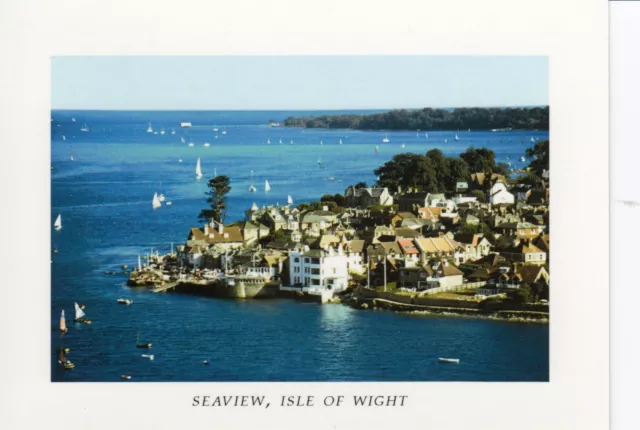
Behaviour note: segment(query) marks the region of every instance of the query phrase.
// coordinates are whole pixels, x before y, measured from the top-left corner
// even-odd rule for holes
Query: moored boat
[[[445,363],[453,363],[457,364],[461,361],[459,359],[455,358],[439,358],[439,361]]]
[[[149,349],[152,347],[152,343],[142,342],[140,342],[140,332],[138,332],[137,337],[136,347],[139,348],[144,348]]]
[[[117,303],[124,304],[128,305],[133,304],[133,301],[128,299],[123,299],[119,298],[121,299],[117,299]]]
[[[60,358],[58,361],[59,364],[63,366],[63,368],[67,370],[72,369],[76,366],[69,360],[65,357],[64,352],[64,348],[60,347]]]

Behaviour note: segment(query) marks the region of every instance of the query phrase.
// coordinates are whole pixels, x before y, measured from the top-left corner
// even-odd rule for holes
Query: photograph
[[[51,60],[50,165],[51,300],[50,305],[50,381],[63,382],[550,382],[550,101],[548,56],[517,55],[305,55],[113,56],[52,56]]]

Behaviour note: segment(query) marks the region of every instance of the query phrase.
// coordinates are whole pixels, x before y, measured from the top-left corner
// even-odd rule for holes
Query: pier
[[[180,282],[178,281],[173,281],[175,282],[164,283],[152,289],[152,292],[155,293],[165,292],[176,287]]]

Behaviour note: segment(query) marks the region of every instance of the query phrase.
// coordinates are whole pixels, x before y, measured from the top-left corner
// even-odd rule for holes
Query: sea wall
[[[219,280],[208,284],[190,283],[180,283],[174,288],[178,292],[206,296],[237,299],[250,299],[273,298],[277,296],[279,287],[278,283],[270,282],[261,282],[236,280],[235,285],[228,285],[223,281]]]
[[[358,288],[349,300],[344,303],[359,309],[386,309],[407,312],[418,312],[483,316],[489,316],[502,319],[542,320],[549,320],[549,305],[528,304],[520,305],[515,308],[513,304],[502,302],[456,300],[452,299],[442,299],[404,295],[387,292],[380,292],[364,288]]]

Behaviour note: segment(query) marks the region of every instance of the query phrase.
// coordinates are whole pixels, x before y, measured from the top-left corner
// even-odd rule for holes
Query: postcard
[[[533,45],[516,49],[516,42],[483,43],[504,32],[465,28],[442,35],[450,40],[428,50],[318,52],[313,49],[292,52],[246,51],[258,39],[212,52],[176,52],[169,48],[125,52],[47,48],[50,97],[42,135],[26,152],[42,151],[49,196],[39,199],[40,240],[21,239],[21,244],[47,251],[42,284],[29,282],[42,295],[36,304],[17,301],[38,314],[38,336],[37,372],[28,376],[42,388],[49,409],[64,409],[65,418],[86,411],[85,420],[97,429],[109,426],[277,427],[350,428],[357,426],[389,427],[393,423],[422,428],[511,428],[517,415],[519,428],[597,428],[607,421],[607,209],[592,206],[594,195],[607,196],[606,146],[585,146],[607,134],[607,67],[573,72],[588,60],[584,47],[556,26],[561,12],[546,4],[535,6],[535,18],[551,32]],[[406,35],[398,30],[397,41],[434,34],[410,18]],[[590,56],[606,60],[607,50],[601,41],[591,46]],[[460,48],[476,32],[479,44]],[[520,41],[534,40],[528,32],[513,36]],[[594,39],[606,30],[606,21],[594,30]],[[592,405],[578,418],[577,405]],[[591,163],[604,164],[595,176]],[[499,12],[511,21],[517,12]],[[578,209],[589,205],[594,217]],[[584,8],[595,17],[596,5]]]

